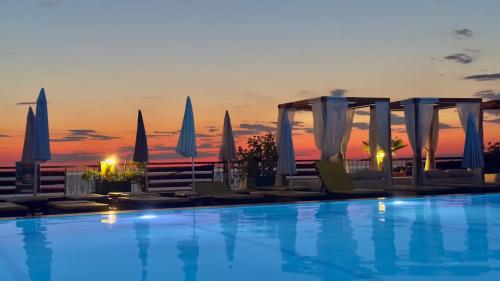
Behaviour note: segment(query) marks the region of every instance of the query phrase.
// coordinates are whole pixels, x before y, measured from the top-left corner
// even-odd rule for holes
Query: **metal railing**
[[[93,168],[98,168],[98,165],[48,165],[46,164],[41,166],[41,193],[61,194],[70,193],[88,192],[91,188],[85,186],[84,181],[80,181],[81,175],[86,169]],[[151,191],[172,191],[190,188],[191,178],[191,162],[152,162],[147,164],[148,176],[148,181]],[[223,181],[224,177],[224,163],[217,161],[199,161],[195,163],[195,178],[197,182],[208,181]],[[14,194],[18,192],[16,180],[16,168],[12,166],[0,166],[0,194]],[[297,176],[311,177],[317,175],[313,165],[316,159],[300,159],[296,161],[297,163]],[[437,167],[441,169],[460,168],[462,157],[440,157],[436,159]],[[233,163],[229,163],[229,182],[232,187],[241,187],[243,183],[242,173]],[[370,168],[370,159],[348,159],[349,171],[352,172]],[[393,158],[393,168],[400,167],[411,167],[412,158]],[[70,174],[73,178],[67,182]]]

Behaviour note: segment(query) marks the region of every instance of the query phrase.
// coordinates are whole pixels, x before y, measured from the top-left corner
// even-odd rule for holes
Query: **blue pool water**
[[[0,220],[0,280],[213,280],[434,280],[500,280],[500,195],[480,196],[447,196],[411,199],[359,200],[323,203],[316,203],[140,212],[103,215],[69,216],[38,219]]]

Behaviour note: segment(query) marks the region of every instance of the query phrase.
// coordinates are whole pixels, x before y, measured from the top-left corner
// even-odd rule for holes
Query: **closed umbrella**
[[[26,163],[27,162],[31,162],[33,159],[34,142],[35,126],[35,115],[31,107],[29,107],[27,118],[25,133],[23,149],[21,161]]]
[[[279,129],[278,155],[279,156],[278,160],[277,169],[283,173],[281,174],[286,174],[290,175],[296,174],[296,166],[294,150],[292,138],[292,128],[287,114],[282,114],[281,126],[277,129]],[[293,180],[291,178],[290,184],[292,190],[293,188]]]
[[[484,162],[482,148],[479,137],[472,114],[469,114],[467,118],[467,123],[466,136],[464,148],[464,152],[462,166],[464,168],[480,168],[484,167]]]
[[[36,197],[37,196],[39,180],[38,181],[39,175],[37,175],[39,167],[41,161],[47,161],[51,159],[50,144],[49,131],[48,116],[47,101],[45,93],[44,88],[42,88],[37,99],[36,113],[35,118],[35,125],[34,144],[33,159],[31,159],[35,161],[35,186],[33,195]]]
[[[231,122],[228,111],[226,111],[224,119],[223,131],[221,143],[219,154],[219,160],[224,163],[225,167],[224,168],[224,180],[229,186],[229,162],[236,160],[236,149],[232,127]]]
[[[145,186],[146,192],[148,188],[147,169],[147,163],[149,159],[147,139],[144,123],[141,110],[138,111],[138,116],[136,136],[135,146],[133,158],[133,162],[140,163],[144,166]]]
[[[195,184],[194,163],[194,159],[197,155],[196,146],[196,138],[194,120],[193,111],[190,97],[188,95],[186,102],[185,109],[182,126],[176,149],[176,152],[186,157],[191,157],[192,163],[192,188],[194,189]]]

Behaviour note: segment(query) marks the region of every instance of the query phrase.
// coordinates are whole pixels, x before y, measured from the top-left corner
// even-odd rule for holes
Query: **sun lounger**
[[[217,201],[223,201],[227,203],[235,202],[239,203],[244,202],[249,202],[262,201],[265,197],[261,194],[246,193],[240,192],[235,192],[228,189],[224,183],[220,182],[201,182],[195,184],[195,191],[198,196],[208,196],[212,198]]]
[[[365,197],[382,196],[386,195],[388,193],[383,189],[372,188],[364,189],[356,189],[350,177],[346,172],[342,163],[338,162],[319,161],[315,163],[315,166],[321,179],[323,188],[326,193],[340,195],[349,195]]]
[[[20,217],[25,216],[29,213],[29,209],[25,206],[22,205],[9,202],[0,202],[0,217]]]
[[[68,196],[65,198],[68,200],[73,200],[80,201],[82,200],[87,201],[91,201],[99,203],[109,203],[110,200],[108,196],[106,195],[97,194],[93,193],[89,193],[91,194],[83,194]]]
[[[140,209],[161,208],[165,208],[187,206],[191,204],[191,200],[187,198],[166,197],[158,196],[146,196],[142,195],[140,196],[136,196],[120,197],[116,198],[116,203],[119,209]]]
[[[108,204],[98,203],[90,201],[82,200],[78,201],[74,200],[69,200],[67,201],[59,201],[51,202],[47,203],[50,213],[70,213],[93,212],[101,212],[110,210]]]

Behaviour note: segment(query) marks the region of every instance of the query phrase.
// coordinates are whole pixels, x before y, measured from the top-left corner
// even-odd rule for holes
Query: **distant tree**
[[[395,155],[395,151],[396,152],[408,146],[400,139],[401,138],[396,137],[391,140],[391,151],[392,155]],[[363,146],[363,151],[369,155],[370,155],[370,146],[369,142],[363,141],[362,140]]]

